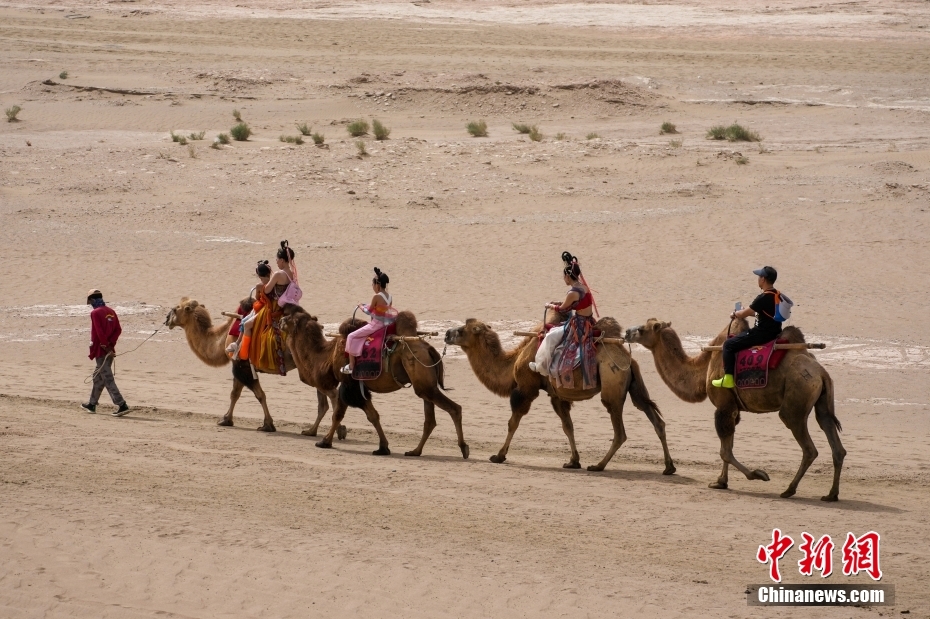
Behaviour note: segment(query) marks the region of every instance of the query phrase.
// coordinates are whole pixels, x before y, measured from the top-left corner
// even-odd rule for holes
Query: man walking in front
[[[112,365],[115,354],[115,346],[122,330],[115,310],[106,306],[101,291],[94,289],[88,293],[87,304],[92,306],[91,316],[91,341],[89,358],[96,362],[96,368],[93,377],[93,385],[89,402],[80,406],[90,413],[95,413],[97,404],[105,387],[114,403],[119,408],[111,414],[120,418],[128,413],[129,409],[116,384],[112,369]]]

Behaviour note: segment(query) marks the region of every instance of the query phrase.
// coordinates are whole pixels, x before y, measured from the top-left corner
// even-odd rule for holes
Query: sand
[[[290,3],[269,2],[0,2],[0,107],[23,106],[17,123],[0,122],[0,252],[7,274],[0,282],[0,342],[7,354],[0,378],[0,615],[7,617],[605,616],[764,617],[775,611],[745,606],[745,586],[767,578],[754,553],[777,526],[792,536],[881,532],[884,581],[897,587],[895,608],[792,609],[792,616],[930,615],[925,560],[930,459],[930,315],[927,311],[930,201],[930,8],[911,2],[805,4],[472,2]],[[776,415],[745,415],[736,435],[736,457],[772,476],[768,484],[731,475],[731,491],[710,491],[720,467],[712,406],[680,402],[658,378],[647,350],[634,346],[648,388],[665,415],[676,476],[663,477],[658,439],[642,414],[627,405],[627,441],[603,474],[561,469],[569,451],[558,420],[541,398],[521,425],[504,465],[487,462],[504,441],[509,406],[478,383],[457,347],[445,351],[448,394],[462,406],[471,459],[461,459],[445,415],[419,460],[399,455],[416,443],[422,424],[422,404],[408,391],[376,398],[395,456],[374,459],[375,435],[359,410],[348,411],[349,439],[324,452],[299,433],[315,413],[315,396],[293,376],[262,378],[278,433],[256,434],[260,409],[248,393],[238,405],[236,429],[214,426],[228,405],[230,375],[197,361],[179,331],[155,330],[182,296],[195,297],[217,317],[250,288],[255,260],[268,259],[283,237],[295,247],[308,309],[332,326],[367,298],[373,265],[390,273],[395,302],[440,332],[475,316],[507,335],[539,320],[543,303],[562,294],[559,256],[564,249],[579,255],[601,309],[627,327],[654,317],[672,321],[692,352],[721,329],[734,303],[754,296],[753,267],[777,265],[780,287],[797,302],[793,323],[829,347],[816,355],[833,377],[847,455],[839,504],[821,503],[831,479],[830,449],[815,422],[810,430],[821,455],[791,500],[778,499],[800,462],[800,449]],[[123,419],[81,413],[88,389],[86,290],[101,288],[124,322],[116,378],[134,411]],[[610,443],[610,421],[597,399],[574,406],[582,465],[596,463]],[[359,117],[379,119],[392,129],[389,141],[362,138],[369,155],[361,157],[343,124]],[[761,144],[707,141],[707,128],[734,121],[760,133]],[[256,133],[247,141],[212,150],[212,138],[232,127],[234,108]],[[299,122],[326,135],[326,147],[286,144]],[[535,143],[511,129],[512,122],[537,124],[545,138]],[[489,138],[468,137],[466,122],[486,119]],[[803,582],[793,559],[782,562],[787,582]],[[170,132],[206,134],[184,146],[171,142]],[[659,135],[663,121],[675,122],[679,134]],[[834,573],[828,583],[868,582]]]

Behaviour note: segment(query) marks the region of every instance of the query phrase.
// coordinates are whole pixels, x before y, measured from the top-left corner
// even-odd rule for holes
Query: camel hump
[[[792,326],[788,326],[783,329],[779,337],[788,341],[788,343],[805,343],[805,338],[802,332],[798,327]]]
[[[366,321],[355,318],[349,318],[342,323],[339,328],[339,334],[344,338],[356,330],[367,324]]]
[[[404,310],[398,313],[395,322],[396,331],[397,335],[408,336],[417,336],[418,323],[415,316],[412,312]]]
[[[624,334],[620,323],[612,317],[601,317],[595,325],[595,329],[601,332],[604,337],[623,338]]]

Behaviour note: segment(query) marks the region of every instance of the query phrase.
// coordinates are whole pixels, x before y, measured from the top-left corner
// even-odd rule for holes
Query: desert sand
[[[339,2],[0,1],[0,107],[22,106],[16,122],[0,122],[0,346],[0,617],[768,617],[777,610],[746,606],[746,585],[766,582],[767,570],[754,556],[776,526],[792,536],[881,532],[883,582],[896,585],[896,606],[787,610],[798,617],[930,616],[925,554],[930,533],[930,312],[930,5],[918,2],[667,2],[663,4],[432,1],[359,3]],[[560,252],[577,253],[602,311],[628,328],[653,317],[673,322],[692,353],[723,328],[735,301],[750,302],[756,291],[751,269],[770,263],[780,270],[779,286],[797,302],[792,322],[828,348],[815,354],[834,379],[847,456],[838,504],[821,503],[833,471],[826,440],[811,418],[811,434],[821,454],[792,499],[779,499],[800,462],[800,449],[775,414],[744,414],[735,436],[737,458],[770,474],[768,484],[731,474],[729,491],[709,490],[721,467],[711,405],[680,402],[657,376],[648,350],[632,347],[651,395],[663,412],[677,475],[663,477],[660,445],[643,414],[626,405],[627,441],[603,474],[561,469],[569,450],[558,419],[542,396],[521,425],[504,465],[487,461],[505,439],[509,405],[479,385],[459,348],[445,349],[447,395],[462,405],[471,458],[463,461],[445,413],[420,459],[404,458],[422,430],[422,404],[409,390],[375,398],[395,455],[375,459],[376,438],[361,411],[349,409],[349,437],[325,452],[299,433],[315,415],[316,395],[294,375],[261,377],[279,432],[256,433],[261,408],[247,392],[236,409],[236,428],[215,426],[228,404],[231,373],[198,362],[179,331],[158,328],[181,296],[197,298],[218,318],[252,287],[255,261],[270,258],[282,238],[296,250],[306,308],[333,326],[369,297],[372,266],[388,271],[396,303],[439,332],[477,317],[506,335],[539,321],[544,303],[562,295]],[[134,411],[114,419],[105,394],[97,415],[86,415],[89,324],[84,298],[98,287],[123,320],[115,377]],[[572,409],[583,466],[597,462],[610,443],[610,421],[596,398]],[[390,140],[361,137],[368,154],[361,157],[345,123],[377,118],[391,129]],[[735,122],[760,134],[761,143],[707,140],[708,128]],[[214,149],[210,143],[233,125],[235,109],[255,132],[249,140]],[[300,122],[325,135],[325,146],[287,144]],[[781,562],[786,583],[813,582],[798,574],[796,548]],[[537,143],[513,130],[512,123],[536,124],[544,137]],[[490,136],[472,139],[464,125],[485,119]],[[169,136],[202,132],[206,137],[180,146]],[[834,572],[827,583],[872,582]],[[678,134],[659,134],[665,121],[675,123]]]

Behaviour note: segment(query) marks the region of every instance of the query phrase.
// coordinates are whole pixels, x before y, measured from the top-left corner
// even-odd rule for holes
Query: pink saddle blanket
[[[763,388],[767,386],[768,375],[769,369],[776,369],[786,354],[788,350],[774,350],[774,343],[786,343],[785,339],[777,339],[760,346],[751,347],[737,353],[735,380],[736,387],[740,389],[748,389]]]
[[[362,352],[356,359],[352,377],[357,380],[373,380],[378,378],[382,373],[384,357],[384,350],[389,335],[394,335],[397,329],[393,323],[368,336],[363,345]]]

